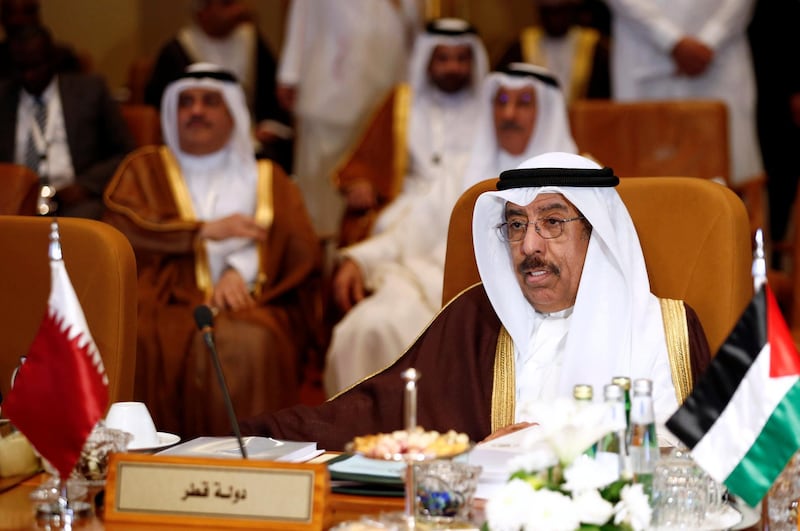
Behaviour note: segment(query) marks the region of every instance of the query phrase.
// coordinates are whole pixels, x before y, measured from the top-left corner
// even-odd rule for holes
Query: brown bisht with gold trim
[[[212,289],[204,245],[197,237],[201,222],[196,219],[187,187],[174,158],[166,147],[147,146],[135,152],[123,162],[106,190],[105,199],[108,211],[106,220],[127,235],[136,253],[139,282],[139,320],[135,398],[147,403],[159,430],[178,433],[185,438],[229,433],[230,427],[210,359],[192,316],[194,307],[205,302]],[[234,312],[223,311],[215,317],[215,339],[237,416],[243,417],[288,406],[297,402],[302,357],[315,347],[320,334],[319,319],[320,246],[309,219],[299,191],[278,166],[268,161],[259,161],[258,173],[256,219],[268,228],[268,240],[260,246],[258,279],[252,293],[257,302],[256,308]]]

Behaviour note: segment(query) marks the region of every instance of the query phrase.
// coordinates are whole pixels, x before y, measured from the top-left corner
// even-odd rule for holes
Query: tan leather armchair
[[[37,215],[37,202],[39,195],[39,179],[36,173],[24,165],[9,163],[0,163],[0,182],[2,182],[3,191],[0,195],[0,215]]]
[[[620,102],[605,100],[579,100],[569,110],[570,124],[574,139],[581,153],[594,158],[602,165],[614,168],[616,174],[621,177],[681,175],[709,179],[718,178],[727,183],[730,176],[727,108],[721,100],[695,100]]]
[[[620,102],[608,100],[582,100],[574,103],[569,112],[572,133],[580,152],[597,160],[601,165],[612,167],[619,177],[682,176],[721,180],[730,185],[730,161],[727,108],[721,100],[683,100]],[[765,227],[766,215],[765,177],[758,174],[745,184],[732,187],[745,203],[752,234],[758,228]]]
[[[622,179],[617,190],[628,208],[640,238],[653,293],[662,297],[685,300],[697,313],[704,327],[713,354],[723,343],[753,294],[753,283],[750,274],[752,256],[747,217],[743,202],[731,191],[722,185],[701,179],[681,177],[656,177],[648,179]],[[466,191],[455,205],[450,220],[443,286],[443,303],[447,303],[462,290],[479,281],[471,235],[472,213],[477,196],[486,191],[495,189],[496,179],[490,179],[477,184]]]
[[[74,218],[58,218],[65,264],[88,325],[102,358],[109,381],[110,402],[132,400],[135,370],[137,307],[137,281],[134,255],[128,240],[118,231],[109,225],[97,221]],[[0,390],[5,395],[9,390],[11,373],[18,364],[20,356],[26,354],[35,336],[45,311],[50,290],[50,275],[48,249],[50,226],[53,219],[35,216],[0,216],[0,245],[5,257],[0,263],[0,292],[2,296],[0,312]]]
[[[121,113],[135,141],[137,147],[149,145],[157,145],[162,143],[162,136],[159,111],[154,107],[146,104],[137,104],[128,103],[120,105]]]

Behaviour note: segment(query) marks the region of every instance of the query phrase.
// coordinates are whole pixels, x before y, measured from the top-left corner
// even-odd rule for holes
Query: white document
[[[251,436],[241,438],[249,459],[288,462],[304,462],[321,454],[325,450],[318,450],[316,442],[303,442],[287,441],[264,437]],[[224,458],[242,458],[238,440],[234,437],[199,437],[160,452],[156,455],[175,455]]]

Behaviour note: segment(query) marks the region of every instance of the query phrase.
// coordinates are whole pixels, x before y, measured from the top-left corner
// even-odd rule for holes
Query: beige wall
[[[126,86],[129,66],[134,59],[143,56],[154,56],[165,41],[171,37],[188,19],[191,0],[42,0],[43,18],[58,39],[71,44],[78,50],[89,54],[95,71],[104,75],[113,90]],[[476,26],[485,40],[492,60],[497,60],[522,27],[536,20],[532,0],[419,0],[428,3],[427,12],[466,18]],[[254,9],[260,29],[274,51],[278,51],[282,42],[285,16],[289,0],[247,0]]]

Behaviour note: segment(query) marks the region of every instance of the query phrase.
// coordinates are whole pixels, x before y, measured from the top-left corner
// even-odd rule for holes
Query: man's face
[[[546,33],[552,37],[563,37],[573,25],[577,25],[578,13],[578,3],[574,2],[564,2],[551,5],[543,5],[539,7],[540,21]]]
[[[536,96],[534,88],[529,86],[524,88],[514,89],[501,86],[495,94],[493,102],[493,111],[495,131],[499,146],[509,154],[517,156],[523,154],[533,134],[537,115]]]
[[[0,3],[0,22],[7,34],[11,34],[19,28],[24,26],[41,24],[40,13],[40,7],[39,0],[3,0]]]
[[[204,155],[213,153],[222,149],[227,143],[231,136],[234,126],[234,121],[225,102],[223,95],[220,91],[203,88],[195,88],[182,91],[178,97],[178,128],[179,144],[182,151],[192,155]]]
[[[40,96],[50,83],[55,74],[53,49],[48,40],[42,37],[35,37],[12,41],[10,48],[11,59],[14,66],[15,74],[21,84],[27,92],[35,96]]]
[[[473,58],[471,45],[437,45],[432,52],[428,67],[428,74],[432,84],[445,93],[455,93],[469,86],[472,78]]]
[[[590,232],[582,219],[564,223],[562,235],[552,239],[543,239],[535,230],[533,224],[528,226],[524,237],[521,241],[508,243],[516,276],[524,296],[537,311],[547,313],[563,310],[574,305],[588,247]],[[537,196],[535,200],[526,206],[521,206],[510,202],[506,203],[505,214],[507,222],[517,221],[523,223],[539,220],[541,227],[544,218],[570,219],[581,215],[576,208],[559,193],[545,193]]]

